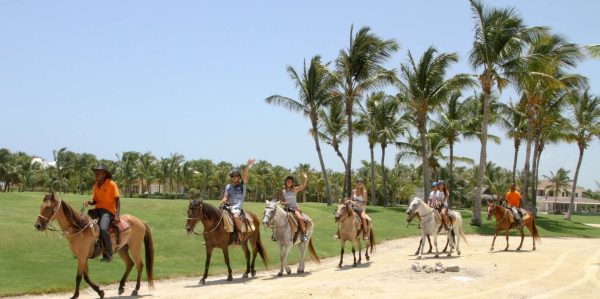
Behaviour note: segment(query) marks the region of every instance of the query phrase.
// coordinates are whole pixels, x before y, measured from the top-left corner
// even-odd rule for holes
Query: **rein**
[[[201,233],[197,233],[195,230],[195,224],[193,229],[192,232],[197,235],[202,235],[211,233],[215,231],[219,226],[223,218],[223,214],[221,212],[221,216],[218,221],[213,228],[209,231],[208,232],[204,231]],[[187,219],[190,220],[196,220],[201,219],[201,217],[197,217],[193,218],[188,217]],[[200,208],[200,213],[202,213],[203,209],[203,203],[201,203]]]
[[[54,208],[53,213],[49,218],[46,217],[41,214],[37,216],[40,217],[46,220],[46,230],[57,232],[59,232],[62,236],[67,237],[69,237],[77,235],[81,233],[86,229],[91,226],[95,223],[97,223],[97,220],[89,221],[88,224],[78,231],[74,233],[67,233],[67,229],[57,229],[52,225],[51,221],[54,220],[59,208],[60,208],[62,204],[62,199],[57,199],[59,200],[59,204]],[[82,208],[80,212],[80,214],[82,214],[84,208]]]

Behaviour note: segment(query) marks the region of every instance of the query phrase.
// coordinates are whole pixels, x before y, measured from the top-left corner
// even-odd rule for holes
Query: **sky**
[[[206,159],[244,163],[250,156],[290,168],[304,162],[319,170],[314,143],[308,132],[310,124],[303,116],[265,103],[264,99],[275,94],[297,99],[298,92],[285,70],[288,65],[300,70],[304,62],[319,54],[325,62],[334,61],[340,50],[348,47],[351,26],[358,28],[368,25],[379,37],[397,40],[401,49],[386,63],[386,67],[398,69],[401,63],[406,62],[408,49],[418,58],[431,44],[442,52],[457,52],[461,60],[451,68],[451,73],[474,73],[465,58],[473,42],[474,22],[468,1],[280,1],[24,1],[0,1],[0,146],[51,160],[53,150],[65,147],[75,152],[89,152],[102,159],[113,159],[124,151],[152,152],[156,157],[166,157],[173,153],[183,154],[186,159]],[[489,7],[516,7],[528,25],[549,27],[572,42],[584,45],[600,43],[599,28],[600,1],[495,0],[486,2]],[[563,166],[574,176],[578,152],[576,144],[548,145],[542,157],[539,175],[548,175]],[[600,144],[597,140],[586,150],[577,185],[595,189],[600,177],[596,169],[600,163]],[[488,160],[506,168],[512,168],[513,151],[512,142],[497,128],[490,131],[503,138],[501,145],[488,144]],[[588,59],[573,70],[588,77],[591,93],[600,96],[600,59]],[[353,168],[360,167],[360,161],[369,159],[368,145],[363,137],[357,137],[354,145]],[[476,142],[463,142],[454,149],[457,155],[479,160],[480,145]],[[322,145],[326,168],[342,171],[342,164],[329,146]],[[392,145],[386,153],[387,165],[394,165],[396,150]],[[501,94],[501,101],[506,102],[516,96],[509,91]],[[520,151],[518,166],[523,167],[524,150]]]

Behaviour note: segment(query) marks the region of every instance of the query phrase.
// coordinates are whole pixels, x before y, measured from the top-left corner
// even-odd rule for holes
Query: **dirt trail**
[[[505,238],[497,238],[494,252],[489,252],[492,236],[467,235],[469,245],[461,243],[462,255],[435,259],[432,254],[424,256],[420,263],[432,266],[439,261],[447,266],[458,265],[461,270],[457,273],[417,273],[410,270],[411,264],[417,261],[413,254],[419,239],[414,237],[385,242],[377,247],[371,262],[364,263],[357,268],[351,267],[351,253],[345,256],[346,265],[341,269],[336,268],[340,257],[326,259],[319,265],[310,262],[306,266],[307,273],[286,275],[277,278],[278,264],[272,270],[259,272],[254,279],[240,279],[241,273],[234,273],[234,282],[227,282],[224,276],[209,277],[205,286],[197,285],[199,278],[187,278],[158,281],[154,290],[150,291],[144,282],[139,295],[150,298],[242,298],[321,297],[391,298],[395,297],[500,298],[598,298],[600,289],[600,240],[577,238],[544,238],[535,251],[531,251],[532,245],[530,236],[525,238],[522,252],[516,252],[517,238],[511,237],[510,250],[506,252],[497,250],[504,248]],[[22,296],[16,298],[63,298],[72,295],[63,293],[39,296]],[[103,286],[107,298],[117,296],[117,285]],[[94,291],[89,288],[82,290],[80,298],[98,298]],[[270,256],[273,264],[277,255],[273,251]],[[131,292],[133,284],[129,282],[126,294]],[[445,243],[445,237],[441,237],[439,243]]]

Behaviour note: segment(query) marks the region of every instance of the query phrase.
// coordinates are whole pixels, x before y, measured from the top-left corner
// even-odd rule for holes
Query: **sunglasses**
[[[241,176],[239,175],[230,175],[230,178],[239,177]]]

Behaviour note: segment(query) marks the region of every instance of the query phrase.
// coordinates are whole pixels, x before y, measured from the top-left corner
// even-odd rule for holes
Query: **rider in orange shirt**
[[[103,164],[101,163],[93,169],[95,176],[95,183],[93,187],[93,200],[89,201],[84,201],[84,206],[91,205],[95,205],[96,209],[90,210],[90,214],[98,217],[99,221],[100,233],[101,239],[104,245],[104,252],[102,261],[109,262],[112,260],[112,244],[109,232],[108,231],[111,221],[118,223],[120,222],[120,196],[117,184],[112,179],[112,175],[108,168]]]
[[[509,207],[512,211],[516,221],[519,226],[521,225],[521,219],[522,217],[520,209],[521,207],[521,202],[522,198],[521,194],[517,191],[516,190],[515,184],[512,184],[511,187],[510,191],[506,193],[506,199],[508,203],[508,209]]]

